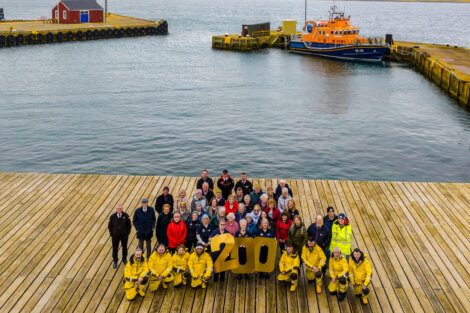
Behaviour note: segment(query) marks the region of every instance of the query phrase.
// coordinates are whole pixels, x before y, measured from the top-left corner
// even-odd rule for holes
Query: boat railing
[[[383,45],[385,44],[385,38],[383,37],[370,37],[366,38],[368,44],[372,44]]]

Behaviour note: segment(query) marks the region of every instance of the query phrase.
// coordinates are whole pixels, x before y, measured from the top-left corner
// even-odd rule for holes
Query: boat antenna
[[[304,25],[306,24],[307,18],[307,0],[305,0],[305,4],[304,15]]]

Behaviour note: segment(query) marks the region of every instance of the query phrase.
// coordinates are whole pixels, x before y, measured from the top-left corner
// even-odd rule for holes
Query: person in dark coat
[[[211,199],[215,198],[215,194],[214,193],[210,188],[208,183],[206,181],[202,186],[202,194],[206,199],[209,202]],[[207,203],[207,204],[208,205],[210,203]]]
[[[201,177],[197,182],[197,189],[203,189],[202,186],[204,182],[207,182],[209,186],[209,189],[212,190],[214,189],[214,184],[213,180],[209,177],[209,174],[207,169],[203,169],[201,172]]]
[[[331,238],[330,231],[326,225],[324,225],[323,218],[320,214],[316,218],[316,222],[311,224],[308,228],[307,230],[308,236],[309,238],[313,238],[317,245],[322,248],[322,249],[325,254],[328,250]]]
[[[166,203],[163,207],[162,211],[163,212],[158,215],[156,226],[156,230],[157,242],[166,245],[164,246],[168,246],[167,228],[173,218],[173,214],[170,210],[170,206]]]
[[[112,240],[112,248],[113,268],[117,268],[119,243],[121,243],[122,251],[122,263],[125,264],[127,263],[128,246],[127,248],[128,238],[132,227],[129,215],[123,211],[123,207],[121,203],[116,206],[116,212],[111,215],[108,225],[108,229]]]
[[[285,181],[281,179],[278,184],[276,188],[275,193],[274,193],[276,201],[282,194],[282,190],[284,187],[288,189],[288,194],[292,197],[293,197],[293,193],[291,188],[289,186]]]
[[[247,177],[246,173],[242,172],[241,175],[240,180],[236,183],[235,188],[236,191],[239,188],[241,188],[243,192],[243,196],[244,195],[250,194],[253,190],[253,186],[252,182],[247,179]]]
[[[136,229],[137,235],[137,239],[139,240],[138,247],[143,250],[143,246],[144,240],[146,244],[147,260],[150,255],[152,250],[151,241],[153,234],[153,228],[154,230],[156,220],[154,208],[148,206],[148,199],[144,197],[141,201],[142,205],[141,207],[136,209],[133,218],[133,224]]]
[[[331,240],[333,223],[338,219],[338,217],[335,213],[334,208],[328,205],[327,210],[327,214],[323,217],[324,225],[328,228],[329,232],[329,240],[326,247],[327,247],[325,253],[327,260],[326,259],[326,264],[323,270],[324,273],[329,263],[329,260],[331,256],[331,252],[329,248]]]
[[[163,193],[157,197],[156,202],[156,211],[159,215],[162,211],[163,205],[165,204],[169,204],[170,206],[170,211],[173,212],[174,205],[174,201],[173,197],[169,192],[169,187],[165,186],[163,189]]]
[[[232,194],[232,191],[234,187],[234,183],[233,179],[229,176],[228,170],[223,170],[222,176],[218,179],[217,185],[218,187],[221,191],[224,198],[224,199],[228,199],[228,196]]]
[[[186,224],[187,228],[187,235],[185,243],[185,245],[190,253],[194,245],[195,248],[197,241],[198,243],[197,236],[197,230],[201,224],[200,224],[199,220],[199,216],[197,212],[195,211],[191,213],[191,217],[187,220]],[[201,219],[202,221],[202,216]]]

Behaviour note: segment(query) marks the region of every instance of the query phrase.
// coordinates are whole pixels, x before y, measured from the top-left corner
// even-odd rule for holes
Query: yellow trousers
[[[161,280],[157,277],[153,275],[150,276],[149,289],[151,292],[158,290],[161,284],[164,288],[167,288],[167,283],[172,282],[174,278],[171,273],[166,276],[164,276]]]

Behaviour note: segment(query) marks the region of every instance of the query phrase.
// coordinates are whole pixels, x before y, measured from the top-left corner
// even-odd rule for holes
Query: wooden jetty
[[[107,228],[108,219],[117,203],[123,203],[126,211],[131,215],[142,197],[149,197],[152,203],[166,185],[175,195],[181,187],[194,194],[197,177],[172,177],[108,175],[0,173],[0,312],[7,312],[197,312],[411,312],[470,312],[470,183],[436,183],[314,180],[298,179],[288,180],[307,225],[314,220],[316,214],[324,214],[327,206],[332,205],[340,212],[346,212],[353,227],[353,246],[359,246],[367,252],[373,264],[372,289],[369,306],[362,306],[350,290],[346,301],[339,304],[336,299],[325,293],[316,295],[312,287],[307,285],[303,274],[297,291],[292,293],[276,281],[274,272],[269,280],[236,280],[231,274],[226,282],[210,283],[206,290],[186,288],[161,290],[131,302],[125,300],[122,283],[123,265],[116,270],[112,267],[110,239]],[[276,185],[276,179],[253,179],[264,188]],[[129,243],[131,252],[137,244],[134,230]]]
[[[50,43],[58,43],[72,41],[80,41],[139,36],[152,35],[164,35],[168,33],[168,24],[165,20],[153,21],[120,15],[114,14],[108,14],[105,22],[97,23],[63,24],[55,23],[51,20],[22,20],[4,21],[0,22],[0,47],[9,47],[25,45],[30,45]]]

